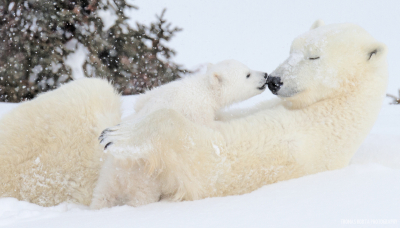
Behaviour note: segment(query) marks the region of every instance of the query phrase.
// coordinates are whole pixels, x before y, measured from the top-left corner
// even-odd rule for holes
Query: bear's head
[[[302,108],[319,101],[336,97],[355,90],[364,83],[370,81],[374,81],[376,76],[375,72],[382,64],[386,64],[386,48],[384,44],[378,42],[362,28],[353,24],[342,24],[326,25],[321,21],[316,21],[309,31],[298,37],[293,41],[290,52],[289,58],[285,61],[274,71],[270,75],[268,82],[268,87],[274,94],[287,101],[286,103],[292,108]]]
[[[242,101],[259,94],[265,90],[266,84],[267,73],[252,70],[240,62],[235,60],[227,60],[214,64],[208,64],[207,70],[206,74],[210,83],[210,86],[219,99],[221,106],[226,106],[238,102]]]

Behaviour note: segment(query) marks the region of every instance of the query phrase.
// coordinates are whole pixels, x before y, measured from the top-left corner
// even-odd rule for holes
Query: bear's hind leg
[[[90,207],[93,209],[98,209],[106,207],[111,207],[121,205],[138,206],[160,201],[161,193],[161,185],[155,174],[152,175],[146,172],[145,166],[135,159],[119,159],[115,158],[111,155],[109,155],[100,174],[98,182],[93,194],[92,202]]]

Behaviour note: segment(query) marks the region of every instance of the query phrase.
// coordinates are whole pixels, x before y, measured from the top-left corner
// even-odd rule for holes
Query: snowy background
[[[388,105],[391,99],[387,99],[376,124],[348,167],[340,170],[330,171],[265,186],[249,194],[179,203],[161,202],[137,208],[125,206],[93,211],[84,206],[69,204],[62,204],[55,207],[46,208],[9,198],[0,199],[0,226],[11,227],[200,227],[400,227],[400,105]],[[376,38],[387,45],[389,49],[388,57],[390,78],[388,92],[395,94],[400,86],[400,59],[397,55],[400,51],[400,1],[396,0],[347,0],[325,1],[320,0],[290,1],[286,0],[230,1],[139,0],[132,2],[139,6],[140,10],[131,12],[132,22],[139,21],[144,23],[156,20],[154,15],[160,13],[163,8],[168,8],[166,18],[175,25],[185,29],[175,37],[169,45],[179,53],[174,60],[194,70],[208,61],[213,63],[230,58],[236,59],[256,70],[271,72],[287,57],[291,42],[294,38],[307,30],[316,19],[323,19],[327,23],[353,22],[362,26]],[[234,107],[248,107],[273,96],[267,91],[261,95]],[[124,97],[124,115],[131,114],[135,96]],[[17,105],[0,103],[0,116]]]

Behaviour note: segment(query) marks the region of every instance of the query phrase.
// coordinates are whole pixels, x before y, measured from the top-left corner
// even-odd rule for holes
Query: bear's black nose
[[[268,87],[273,94],[277,95],[277,93],[283,84],[281,81],[280,77],[276,77],[270,76],[267,78],[267,81]]]
[[[268,78],[268,74],[266,72],[264,75],[265,80],[266,79]]]

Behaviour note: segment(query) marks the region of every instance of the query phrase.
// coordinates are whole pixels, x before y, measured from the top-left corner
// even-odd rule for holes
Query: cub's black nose
[[[277,95],[277,93],[283,84],[281,81],[280,77],[276,77],[270,76],[267,78],[267,81],[268,87],[273,94]]]
[[[265,80],[266,79],[268,78],[268,74],[266,72],[264,75]]]

